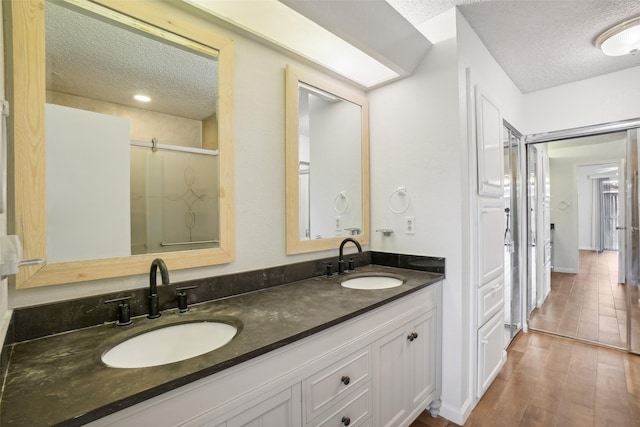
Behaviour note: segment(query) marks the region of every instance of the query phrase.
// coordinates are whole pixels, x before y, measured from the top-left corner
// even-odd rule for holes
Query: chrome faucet
[[[154,319],[160,317],[159,306],[159,298],[157,288],[156,273],[158,268],[160,269],[162,284],[167,285],[170,283],[169,278],[169,274],[166,265],[162,259],[157,258],[152,261],[149,275],[150,283],[148,301],[148,319]]]
[[[343,249],[346,243],[350,242],[354,243],[360,253],[362,252],[362,250],[361,246],[358,241],[352,238],[345,238],[341,243],[339,249],[338,270],[338,274],[344,274],[345,272],[344,260],[343,253]],[[351,266],[350,269],[352,269]]]

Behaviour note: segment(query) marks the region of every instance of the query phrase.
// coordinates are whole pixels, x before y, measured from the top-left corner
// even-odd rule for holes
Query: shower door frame
[[[509,269],[505,258],[505,271],[510,271],[511,275],[508,281],[510,286],[509,319],[504,319],[505,327],[510,328],[510,337],[505,342],[505,348],[520,330],[526,330],[526,317],[524,313],[526,309],[526,262],[522,262],[526,259],[526,244],[524,244],[524,238],[526,231],[525,224],[523,220],[526,204],[523,199],[527,191],[523,187],[522,173],[525,168],[524,155],[525,150],[523,135],[507,121],[503,119],[503,131],[508,139],[503,142],[509,146],[509,176],[504,177],[505,181],[509,179],[510,193],[509,197],[512,237],[512,242],[514,246],[514,251],[510,258]],[[507,280],[505,276],[505,286],[507,286]],[[516,153],[512,153],[515,148]],[[515,257],[515,266],[513,262]]]

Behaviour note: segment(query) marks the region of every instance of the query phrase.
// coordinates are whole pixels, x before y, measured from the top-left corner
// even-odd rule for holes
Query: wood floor
[[[599,253],[594,251],[580,251],[579,274],[574,274],[551,272],[551,292],[542,306],[533,311],[529,324],[531,328],[627,349],[627,345],[625,285],[617,283],[618,273],[617,252],[607,251]]]
[[[464,426],[469,427],[515,427],[522,426],[561,427],[640,426],[640,357],[612,349],[537,332],[519,333],[508,349],[508,360],[496,379],[475,408]],[[409,427],[453,427],[458,426],[440,417],[434,419],[426,411]]]

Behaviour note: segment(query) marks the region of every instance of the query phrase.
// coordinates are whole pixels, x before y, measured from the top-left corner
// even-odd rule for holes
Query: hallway
[[[508,349],[508,360],[496,379],[471,414],[464,427],[516,427],[520,426],[563,427],[640,426],[640,357],[615,350],[537,332],[519,333]],[[433,419],[426,411],[409,427],[455,427],[456,425],[441,418]]]
[[[551,272],[551,292],[542,307],[534,309],[529,324],[530,328],[626,349],[627,343],[625,286],[617,283],[618,273],[618,253],[613,251],[598,252],[592,251],[580,251],[580,270],[578,274]]]

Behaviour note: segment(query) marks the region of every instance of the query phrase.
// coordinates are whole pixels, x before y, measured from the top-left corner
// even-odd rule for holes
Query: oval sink
[[[341,282],[341,285],[346,288],[355,289],[371,290],[384,289],[400,286],[405,281],[397,277],[380,275],[364,276],[351,278]]]
[[[101,357],[102,361],[109,367],[118,368],[137,368],[157,366],[184,360],[201,355],[222,347],[233,339],[238,330],[235,326],[221,322],[212,322],[203,321],[171,325],[149,331],[126,340],[107,351]]]

